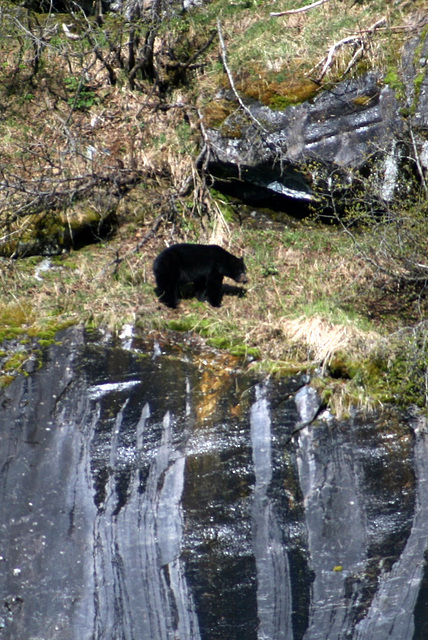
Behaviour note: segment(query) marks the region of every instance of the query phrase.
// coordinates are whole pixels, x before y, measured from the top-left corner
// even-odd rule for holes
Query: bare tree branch
[[[357,35],[348,36],[337,42],[332,45],[329,50],[327,56],[314,67],[311,69],[307,75],[310,76],[317,67],[324,62],[324,63],[321,73],[315,82],[320,83],[326,74],[333,62],[336,51],[343,46],[348,45],[359,45],[345,71],[344,75],[346,75],[361,55],[364,49],[365,43],[365,39],[361,32]],[[386,24],[386,17],[383,17],[366,29],[364,32],[368,37],[377,29]]]
[[[413,148],[415,160],[419,176],[426,196],[428,195],[428,187],[424,172],[421,161],[419,151],[417,147],[416,141],[412,126],[409,130]]]
[[[229,80],[230,85],[233,92],[238,102],[241,107],[250,118],[263,132],[267,133],[266,129],[260,121],[254,116],[250,110],[245,104],[240,97],[236,89],[233,77],[227,62],[227,54],[222,32],[221,26],[220,19],[217,19],[217,27],[218,31],[221,54],[222,62]]]
[[[295,9],[279,12],[271,12],[270,15],[272,17],[276,17],[304,12],[311,9],[321,5],[330,0],[318,0],[310,5],[306,5],[297,9]]]

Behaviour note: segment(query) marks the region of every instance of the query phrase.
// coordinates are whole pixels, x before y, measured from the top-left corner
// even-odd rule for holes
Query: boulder
[[[402,71],[408,110],[408,114],[411,119],[411,128],[419,161],[424,170],[428,169],[428,56],[428,36],[424,39],[417,37],[410,40],[406,45],[404,49]]]
[[[207,169],[216,179],[217,187],[248,201],[273,201],[285,210],[298,204],[325,207],[333,195],[338,202],[352,193],[352,187],[361,184],[361,177],[370,177],[368,199],[388,204],[403,193],[409,194],[408,181],[413,183],[418,172],[416,154],[422,154],[424,167],[428,161],[428,145],[421,133],[427,130],[428,115],[428,81],[425,73],[428,44],[427,37],[424,42],[415,38],[406,48],[403,60],[403,76],[397,91],[397,83],[390,83],[378,73],[372,72],[348,79],[317,93],[315,97],[300,104],[289,106],[279,111],[254,100],[245,102],[245,109],[239,105],[233,92],[225,89],[218,94],[217,101],[226,115],[222,121],[213,125],[207,117],[206,128],[206,140],[209,151]],[[404,109],[403,95],[409,95],[412,108]],[[411,134],[412,126],[419,131],[416,147]],[[409,169],[409,154],[414,156]]]
[[[117,218],[115,209],[106,210],[102,213],[90,206],[80,204],[66,210],[49,211],[17,219],[7,227],[0,242],[0,256],[17,258],[35,255],[51,256],[60,254],[74,248],[78,248],[88,244],[97,242],[102,238],[111,235],[117,226]]]

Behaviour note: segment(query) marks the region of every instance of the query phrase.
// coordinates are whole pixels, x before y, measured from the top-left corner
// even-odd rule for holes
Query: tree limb
[[[279,12],[271,12],[270,15],[272,17],[276,17],[304,12],[311,9],[321,5],[328,1],[329,0],[317,0],[317,1],[309,5],[304,6],[297,9],[295,9]]]
[[[331,65],[332,65],[334,56],[337,49],[347,44],[360,44],[361,40],[359,37],[349,36],[333,44],[330,48],[320,75],[317,79],[317,82],[321,82],[328,70]]]
[[[348,44],[359,45],[358,49],[354,54],[343,75],[346,75],[357,60],[364,49],[365,41],[362,32],[357,35],[348,36],[337,42],[331,46],[325,59],[324,65],[320,75],[315,82],[319,83],[323,79],[329,68],[332,65],[335,53],[341,47]],[[384,25],[386,22],[386,17],[382,17],[364,31],[365,34],[370,35],[377,29]],[[322,62],[321,60],[316,66],[312,68],[308,75],[310,75]]]
[[[237,92],[232,74],[228,66],[227,61],[227,56],[226,49],[222,33],[220,20],[217,18],[217,27],[218,31],[221,54],[222,62],[229,80],[230,85],[233,92],[238,102],[241,107],[250,118],[263,132],[267,133],[266,129],[260,121],[253,115],[248,107],[244,103]]]

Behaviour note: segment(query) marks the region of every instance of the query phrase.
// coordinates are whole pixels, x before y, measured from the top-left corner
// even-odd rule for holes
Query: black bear
[[[156,292],[161,302],[172,308],[176,308],[179,301],[180,286],[186,283],[193,283],[194,293],[199,300],[207,300],[213,307],[220,307],[223,295],[222,286],[224,276],[228,277],[240,283],[247,283],[246,270],[243,258],[238,258],[217,245],[207,245],[182,243],[170,246],[159,254],[152,265],[157,285]]]

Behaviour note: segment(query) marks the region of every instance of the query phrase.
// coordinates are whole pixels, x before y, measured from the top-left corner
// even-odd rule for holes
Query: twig
[[[330,48],[320,75],[317,79],[317,82],[320,82],[324,77],[332,63],[334,55],[337,49],[344,45],[349,44],[357,44],[361,43],[361,38],[353,36],[349,36],[333,44]]]
[[[280,16],[294,14],[307,11],[318,6],[319,6],[328,1],[329,0],[317,0],[317,1],[309,5],[304,6],[297,9],[295,9],[279,12],[271,12],[270,15],[272,17],[278,17]]]
[[[410,127],[409,131],[415,156],[415,160],[417,168],[425,194],[428,195],[428,188],[421,162],[420,157],[412,127]]]
[[[360,57],[364,50],[364,44],[363,42],[354,54],[351,59],[347,66],[346,70],[344,71],[343,76],[346,76],[350,70],[356,62]]]
[[[213,41],[215,36],[215,32],[214,30],[210,37],[204,45],[193,55],[189,58],[187,62],[183,64],[182,69],[185,70],[191,65],[192,65],[199,56],[207,50]]]
[[[370,26],[369,26],[365,32],[370,34],[371,33],[380,27],[385,25],[386,23],[386,17],[384,16],[378,20]]]
[[[295,435],[307,427],[312,425],[317,419],[321,413],[326,407],[322,404],[318,409],[315,415],[309,420],[303,422],[299,424],[294,428],[285,442],[283,446],[287,446],[293,439]]]
[[[154,224],[152,226],[142,239],[133,249],[129,251],[121,257],[117,250],[116,258],[108,263],[94,276],[93,280],[95,280],[106,272],[108,268],[113,265],[115,266],[113,274],[116,274],[118,269],[119,265],[131,255],[138,253],[141,248],[155,235],[159,228],[165,217],[165,213],[161,213],[155,220]]]
[[[248,107],[244,103],[237,92],[232,74],[228,66],[227,61],[227,56],[226,49],[222,33],[220,21],[221,20],[217,19],[217,27],[218,31],[222,62],[229,80],[230,85],[233,92],[238,102],[241,107],[247,114],[251,119],[263,132],[268,133],[267,130],[259,120],[253,115]]]
[[[203,120],[203,116],[202,112],[198,109],[197,113],[199,118],[199,124],[204,144],[198,156],[195,161],[194,165],[197,170],[201,169],[203,173],[206,171],[210,157],[210,147],[205,127]]]
[[[71,40],[78,41],[76,40],[81,40],[84,36],[77,34],[71,32],[68,26],[64,23],[63,22],[62,27],[63,31],[66,37]]]
[[[347,74],[364,49],[364,38],[361,34],[348,36],[337,42],[331,46],[325,59],[324,65],[320,75],[315,82],[319,83],[323,79],[329,68],[332,64],[335,53],[341,47],[348,44],[359,45],[358,49],[354,54],[343,75]],[[370,35],[377,29],[386,23],[386,18],[382,17],[365,30],[365,34]],[[310,71],[307,75],[309,75],[323,62],[321,61],[314,67]]]

